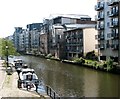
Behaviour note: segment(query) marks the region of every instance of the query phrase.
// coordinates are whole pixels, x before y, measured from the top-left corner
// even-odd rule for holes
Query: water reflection
[[[120,89],[119,77],[120,76],[98,71],[97,71],[90,69],[89,69],[82,67],[72,65],[59,62],[51,60],[42,59],[37,57],[29,56],[21,56],[20,58],[24,59],[24,61],[28,63],[29,66],[31,66],[31,68],[34,68],[39,78],[43,80],[45,84],[49,85],[57,92],[61,95],[64,96],[80,96],[97,97],[116,97],[119,95]]]

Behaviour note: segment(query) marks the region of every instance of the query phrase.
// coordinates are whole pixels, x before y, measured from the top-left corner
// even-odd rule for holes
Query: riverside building
[[[120,47],[119,43],[120,41],[119,34],[120,36],[119,31],[120,30],[119,23],[119,4],[120,6],[119,0],[97,0],[97,4],[95,6],[95,10],[97,11],[96,22],[97,20],[97,25],[96,27],[98,31],[98,36],[97,34],[96,38],[98,41],[98,45],[96,45],[96,48],[98,48],[99,54],[99,59],[102,60],[106,60],[110,58],[117,62],[120,60],[119,53],[120,55],[120,50],[119,52]]]

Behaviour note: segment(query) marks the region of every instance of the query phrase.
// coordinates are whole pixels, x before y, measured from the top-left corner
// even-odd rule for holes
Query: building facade
[[[26,29],[25,28],[24,35],[24,43],[25,49],[25,53],[28,54],[30,53],[31,44],[30,37],[30,32]]]
[[[89,27],[83,27],[70,30],[66,31],[64,31],[65,43],[65,53],[66,59],[68,59],[72,60],[73,58],[77,58],[84,57],[86,54],[87,53],[94,50],[97,55],[98,51],[99,50],[95,49],[95,44],[96,44],[98,43],[96,39],[95,40],[95,35],[97,35],[97,30],[95,30],[95,25],[96,24],[92,25]]]
[[[49,33],[49,38],[50,42],[49,45],[50,43],[49,49],[50,47],[50,53],[54,56],[56,57],[54,58],[64,58],[64,52],[63,54],[64,50],[64,41],[63,43],[64,39],[64,35],[63,31],[71,29],[77,28],[77,24],[85,24],[89,22],[89,24],[93,24],[93,22],[92,22],[90,17],[87,15],[81,15],[69,14],[67,15],[57,15],[57,16],[52,18],[50,21],[49,30],[50,28]]]
[[[34,54],[38,54],[39,53],[40,45],[40,32],[43,24],[41,23],[31,23],[33,24],[28,24],[27,27],[28,35],[25,36],[27,36],[26,39],[28,39],[29,43],[27,43],[26,47],[27,45],[29,49],[28,53]]]
[[[23,29],[21,34],[19,34],[19,52],[25,52],[25,36],[24,38],[25,34],[25,30]]]
[[[114,61],[118,62],[119,56],[119,7],[120,3],[119,5],[119,0],[98,0],[97,3],[96,7],[95,5],[95,10],[97,11],[97,15],[96,17],[97,23],[98,37],[96,37],[98,40],[99,58],[101,60],[107,60],[109,58],[113,59]]]
[[[15,27],[15,33],[14,31],[13,37],[14,45],[17,51],[19,51],[19,36],[22,32],[22,27]]]
[[[43,22],[42,29],[41,27],[40,40],[40,54],[42,54],[46,55],[50,53],[49,50],[49,45],[50,47],[49,43],[50,45],[49,40],[49,21],[50,23],[49,19],[44,19]]]

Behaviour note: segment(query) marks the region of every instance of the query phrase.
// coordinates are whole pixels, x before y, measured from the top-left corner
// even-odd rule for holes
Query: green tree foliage
[[[98,58],[95,54],[95,53],[94,49],[93,51],[87,53],[85,57],[87,59],[94,60],[98,60]]]
[[[8,55],[16,55],[17,53],[15,48],[12,42],[12,41],[1,38],[0,39],[0,56],[6,56],[7,52],[7,49],[8,51]],[[8,46],[8,49],[7,48],[6,50],[6,46]]]
[[[113,70],[113,60],[109,58],[106,62],[107,66],[107,71],[111,70],[112,68]]]

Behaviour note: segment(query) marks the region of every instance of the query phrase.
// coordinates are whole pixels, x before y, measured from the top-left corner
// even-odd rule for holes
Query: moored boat
[[[39,81],[37,75],[35,73],[34,69],[26,68],[22,68],[20,73],[19,74],[18,87],[18,88],[27,89],[25,90],[35,91],[37,87],[37,86],[39,83]]]
[[[21,59],[15,59],[13,65],[13,67],[14,65],[16,69],[19,68],[21,68],[23,63],[23,60]]]
[[[30,81],[34,80],[38,80],[38,78],[36,74],[35,73],[34,69],[26,68],[27,69],[22,69],[19,75],[19,79],[22,80],[30,80]]]

